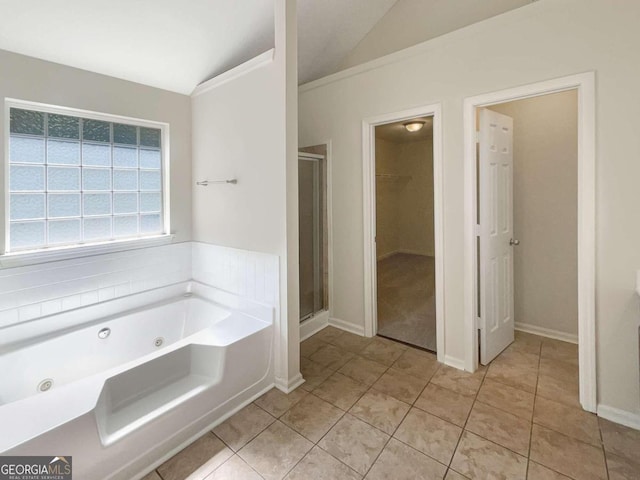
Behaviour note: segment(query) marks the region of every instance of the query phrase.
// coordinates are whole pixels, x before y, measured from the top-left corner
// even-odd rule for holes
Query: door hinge
[[[485,327],[484,322],[482,317],[477,317],[476,320],[476,325],[478,330],[483,330]]]
[[[475,131],[475,143],[480,143],[480,133],[479,131]]]

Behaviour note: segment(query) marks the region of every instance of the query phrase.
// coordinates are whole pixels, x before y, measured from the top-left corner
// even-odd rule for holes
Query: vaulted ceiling
[[[111,0],[105,1],[83,0],[47,1],[37,0],[0,0],[0,48],[19,53],[79,68],[173,91],[189,94],[196,85],[273,47],[274,41],[273,14],[273,0]]]
[[[248,60],[274,46],[273,0],[112,0],[99,2],[90,0],[0,0],[0,48],[5,50],[169,90],[188,94],[200,83]],[[304,83],[338,71],[353,51],[362,56],[357,47],[365,40],[364,48],[369,56],[384,55],[390,47],[377,48],[371,32],[384,41],[388,36],[386,24],[407,24],[405,18],[412,10],[411,2],[431,2],[433,7],[452,10],[454,6],[450,2],[470,2],[463,0],[298,0],[299,83]],[[482,0],[493,5],[519,5],[533,0]],[[410,24],[417,32],[410,38],[417,42],[423,34],[420,21]],[[487,7],[487,17],[501,12]],[[393,16],[388,23],[380,22],[389,13]],[[461,13],[462,23],[468,22],[470,17]]]

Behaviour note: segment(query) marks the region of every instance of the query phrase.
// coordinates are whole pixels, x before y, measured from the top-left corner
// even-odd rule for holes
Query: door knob
[[[512,238],[509,243],[512,246],[518,246],[520,243],[520,241]]]

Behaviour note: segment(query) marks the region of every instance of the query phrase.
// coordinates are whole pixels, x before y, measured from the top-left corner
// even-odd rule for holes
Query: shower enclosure
[[[312,317],[317,313],[325,309],[325,222],[324,173],[325,169],[324,156],[307,153],[299,153],[298,175],[299,179],[299,263],[300,297],[300,322]]]

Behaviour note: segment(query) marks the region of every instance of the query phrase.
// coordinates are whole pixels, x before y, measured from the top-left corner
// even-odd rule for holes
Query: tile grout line
[[[607,480],[611,479],[610,478],[610,474],[609,470],[607,454],[605,446],[604,439],[602,432],[599,419],[598,421],[597,419],[598,425],[598,429],[600,436],[601,446],[603,454],[604,459],[605,469],[607,477]]]
[[[529,437],[529,442],[527,459],[526,474],[527,479],[529,472],[529,468],[531,460],[531,451],[534,421],[538,386],[540,374],[540,368],[542,357],[542,346],[543,342],[540,342],[539,352],[538,359],[538,365],[536,379],[536,385],[534,391],[533,406],[531,414],[531,421]]]
[[[311,391],[307,391],[307,395],[313,395],[317,398],[325,402],[342,411],[343,413],[339,419],[334,423],[331,426],[327,432],[315,443],[309,439],[293,428],[285,424],[287,426],[307,440],[311,441],[312,444],[331,456],[333,458],[360,476],[360,473],[355,470],[351,467],[322,448],[319,444],[329,433],[335,426],[339,422],[348,414],[350,409],[368,392],[372,389],[373,384],[371,385],[367,385],[352,378],[345,375],[344,376],[354,381],[363,385],[367,386],[367,388],[358,398],[347,410],[343,410],[336,405],[314,394],[313,391],[315,390],[328,380],[328,379],[336,373],[341,373],[338,371],[348,363],[353,360],[353,357],[346,362],[335,370],[321,364],[317,362],[315,362],[327,369],[333,372],[317,386],[312,389]],[[368,345],[359,349],[355,352],[350,351],[343,348],[339,346],[332,344],[328,342],[324,342],[342,350],[348,353],[359,356],[368,360],[371,360],[359,354],[368,346]],[[286,472],[284,476],[288,475],[308,454],[313,448],[313,446],[309,451],[305,453],[302,457],[291,469]],[[377,382],[392,366],[388,366],[386,369],[376,380]],[[282,416],[292,408],[296,405],[294,404],[285,412],[280,416]],[[349,332],[342,332],[337,338],[342,335]],[[355,416],[353,417],[361,421],[362,420]],[[314,361],[307,357],[310,361],[314,362]],[[369,423],[362,421],[368,425]],[[371,427],[376,428],[372,424]],[[362,478],[367,474],[365,473]],[[375,463],[375,459],[372,465]]]
[[[411,411],[414,406],[416,402],[420,397],[430,382],[434,374],[439,370],[440,366],[437,368],[411,404],[409,404],[410,407],[405,414],[401,420],[393,431],[389,436],[389,437],[367,471],[362,477],[365,478],[379,459],[383,451],[385,450],[391,439],[395,439],[401,443],[408,445],[404,442],[403,442],[395,437],[396,433],[407,417]],[[441,464],[443,464],[432,457],[421,452],[414,448],[414,450],[418,451],[422,454],[435,461]],[[391,364],[393,365],[404,353],[404,352]],[[385,373],[392,368],[389,366]],[[445,467],[445,476],[447,471]],[[373,389],[373,385],[372,385],[370,389]],[[413,448],[409,444],[408,447]],[[382,393],[387,394],[383,392],[379,392]]]
[[[394,437],[395,434],[411,410],[424,391],[430,383],[431,379],[439,369],[440,365],[437,363],[438,366],[425,385],[417,396],[411,404],[405,402],[378,390],[374,388],[375,383],[387,373],[391,370],[393,366],[404,353],[409,350],[408,348],[402,349],[402,353],[395,359],[388,366],[376,361],[362,355],[361,356],[361,352],[368,347],[368,345],[360,349],[355,352],[348,352],[367,360],[375,362],[385,366],[386,368],[382,373],[371,385],[367,385],[367,390],[363,393],[360,396],[349,409],[350,410],[345,411],[341,418],[333,425],[325,435],[320,439],[316,445],[324,451],[318,444],[340,420],[348,413],[352,416],[358,420],[383,433],[389,437],[369,468],[362,477],[364,478],[373,467],[384,450],[389,443],[392,438],[406,446],[446,467],[448,467],[430,456],[422,452]],[[392,433],[390,434],[386,432],[364,420],[350,413],[350,411],[358,402],[365,395],[372,390],[409,405],[409,408],[405,414]],[[340,373],[339,370],[350,361],[354,359],[352,358],[333,373]],[[408,373],[402,372],[411,377],[418,379],[422,381],[423,379],[412,375]],[[338,348],[343,348],[336,345],[333,345]],[[350,466],[345,464],[345,465],[353,470]],[[344,464],[340,459],[336,459],[339,461]],[[358,381],[349,377],[347,377],[355,381]],[[329,454],[334,458],[333,455]],[[421,409],[417,409],[421,411]]]
[[[383,373],[370,385],[368,386],[367,390],[358,397],[358,398],[344,414],[341,418],[342,419],[348,412],[349,414],[349,410],[354,407],[366,393],[373,389],[373,385],[378,381],[390,370],[392,365],[398,360],[396,359],[388,366],[383,364],[379,362],[375,362],[387,367]],[[375,464],[382,452],[387,445],[392,435],[389,435],[389,438],[376,457],[371,464],[371,465],[367,470],[361,477],[364,479],[371,469]],[[360,356],[362,356],[361,357],[371,361],[376,361],[361,355],[359,354],[370,345],[373,341],[373,339],[367,346],[362,348],[355,354]],[[374,428],[381,431],[381,430],[374,426],[353,415],[352,414],[353,417]],[[318,443],[329,433],[338,422],[336,422],[322,438],[322,439],[318,441]],[[325,451],[323,448],[318,445],[323,451]],[[336,458],[328,452],[326,453],[328,453],[334,458]],[[359,475],[360,475],[360,472],[355,472]],[[403,355],[402,354],[398,356],[398,358]],[[340,461],[342,460],[338,459],[336,460]],[[351,380],[358,381],[354,379],[353,379]],[[351,361],[352,359],[348,360]],[[385,433],[386,435],[386,432],[382,432]],[[347,362],[346,361],[345,366]],[[352,377],[347,377],[350,378]],[[405,416],[406,418],[406,413]],[[404,416],[403,419],[404,421]],[[350,468],[349,466],[347,465]]]
[[[532,425],[530,445],[530,451],[531,449],[531,444],[533,429],[533,425],[541,426],[546,429],[564,436],[577,441],[586,445],[593,445],[583,441],[576,439],[572,436],[562,432],[559,432],[555,429],[535,422],[534,419],[535,415],[532,415]],[[533,414],[535,414],[535,408],[536,402],[539,396],[537,390],[540,376],[540,372],[538,370],[538,377],[536,383],[536,392],[534,396],[534,409]],[[550,467],[541,463],[539,464],[541,465],[557,474],[565,476],[569,478],[573,478]],[[540,398],[557,403],[565,407],[570,408],[574,408],[552,400],[548,399],[544,396],[540,396]],[[542,348],[545,341],[544,338],[541,343],[540,350],[541,348],[540,356],[540,360],[539,364],[541,363],[543,358],[542,353]],[[567,363],[557,359],[551,358],[554,362],[558,362]],[[529,451],[529,462],[531,461]],[[527,465],[527,474],[528,470],[529,465]],[[606,457],[605,459],[605,467],[606,465]],[[608,470],[607,473],[608,476]]]
[[[232,456],[207,475],[207,476],[216,471],[224,465],[229,461],[235,456],[236,456],[252,470],[261,478],[265,478],[247,462],[239,455],[239,452],[259,435],[276,422],[278,419],[258,405],[254,404],[255,401],[246,406],[253,405],[255,406],[269,415],[273,418],[272,422],[253,436],[242,445],[237,451],[235,450],[219,436],[214,433],[213,429],[209,431],[224,444],[228,448],[233,452]],[[248,407],[245,407],[238,412],[236,414],[243,410]]]
[[[476,403],[481,389],[484,384],[489,367],[488,366],[482,378],[480,385],[477,390],[473,398],[474,399],[465,420],[463,425],[461,428],[461,432],[459,437],[457,441],[447,468],[446,474],[448,474],[449,470],[452,470],[457,473],[459,473],[451,467],[453,460],[457,452],[462,438],[466,430],[466,426]],[[470,375],[474,375],[471,372]]]
[[[446,467],[445,475],[449,470],[453,470],[450,466],[456,451],[457,451],[458,446],[463,433],[466,431],[466,426],[472,410],[475,403],[479,401],[478,398],[480,390],[484,384],[485,379],[487,374],[488,368],[484,375],[483,375],[481,383],[477,390],[473,396],[474,400],[473,401],[472,406],[466,419],[459,438],[451,458],[449,462],[449,465],[445,465],[440,462],[429,455],[416,449],[410,445],[400,440],[394,436],[397,431],[404,420],[413,407],[419,410],[424,412],[437,418],[460,428],[459,426],[454,424],[448,420],[440,417],[429,412],[427,412],[414,405],[420,397],[424,392],[429,385],[432,384],[431,380],[435,375],[442,365],[438,363],[438,367],[431,376],[425,385],[421,390],[416,399],[410,404],[406,403],[411,406],[405,415],[394,431],[390,436],[385,445],[374,461],[369,469],[365,475],[370,471],[373,466],[392,438],[406,446],[422,454]],[[480,437],[496,445],[504,448],[510,451],[519,456],[523,457],[523,455],[510,449],[485,438],[481,436]],[[392,369],[394,364],[395,364],[402,354],[387,368],[378,379],[380,378],[391,369]],[[365,393],[361,395],[359,399],[370,390],[374,390],[380,393],[387,394],[378,390],[374,388],[375,382],[373,383]],[[365,423],[378,430],[381,431],[378,427],[370,424],[364,420],[357,418]],[[453,390],[451,390],[445,387],[439,387],[460,395],[465,395]],[[422,380],[424,380],[411,374],[410,373],[402,372],[411,377]],[[520,390],[520,389],[511,385],[503,384],[505,383],[497,382],[504,385]],[[355,352],[349,352],[361,356],[360,353],[363,349],[360,349],[359,351]],[[538,364],[540,361],[540,355],[538,355]],[[506,413],[511,413],[500,409],[498,410],[502,411]],[[404,349],[403,353],[407,351],[409,349]],[[362,357],[368,360],[370,360],[368,357]],[[342,348],[336,345],[334,346],[338,348]],[[526,393],[530,393],[523,390],[521,390]],[[434,383],[433,385],[440,386]],[[480,401],[481,404],[485,404],[484,403]],[[514,415],[519,418],[521,417]],[[395,398],[394,396],[390,398]],[[348,411],[345,413],[349,413]],[[536,381],[537,384],[537,378]]]

